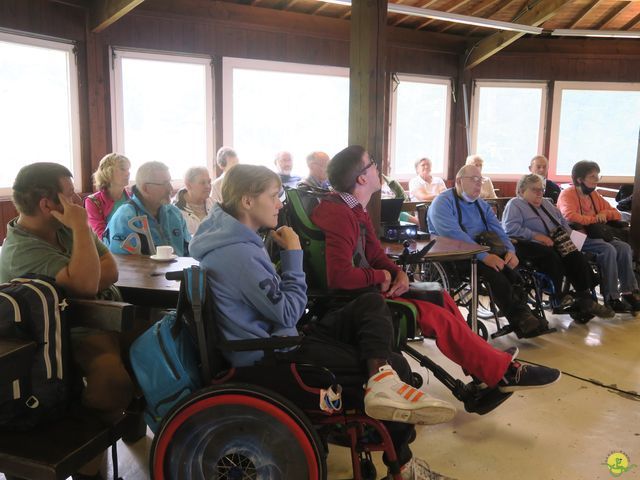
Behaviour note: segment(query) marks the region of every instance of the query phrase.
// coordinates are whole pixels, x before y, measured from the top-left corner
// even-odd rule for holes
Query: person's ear
[[[253,197],[252,197],[248,195],[244,195],[241,200],[241,204],[242,208],[246,210],[250,210],[253,203]]]
[[[356,179],[356,184],[362,185],[366,184],[367,180],[366,181],[366,176],[362,174],[360,174]]]

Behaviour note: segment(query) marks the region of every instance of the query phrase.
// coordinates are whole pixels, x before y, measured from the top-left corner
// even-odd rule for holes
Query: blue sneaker
[[[498,384],[498,388],[501,392],[506,393],[514,392],[520,390],[545,387],[558,381],[561,377],[561,373],[559,370],[543,366],[525,365],[515,361],[509,367],[503,378]]]

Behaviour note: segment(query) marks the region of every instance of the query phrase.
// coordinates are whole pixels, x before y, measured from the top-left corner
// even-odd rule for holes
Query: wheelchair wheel
[[[489,333],[487,328],[483,321],[482,323],[478,318],[477,324],[478,328],[478,332],[477,333],[480,337],[486,341],[487,341],[489,337]],[[472,328],[472,322],[470,316],[469,316],[467,320],[467,324],[469,325],[469,328]]]
[[[412,384],[414,388],[418,388],[422,387],[424,381],[422,376],[418,373],[416,372],[412,372]]]
[[[252,385],[240,384],[229,384],[204,389],[191,396],[183,403],[178,405],[165,417],[152,445],[150,459],[151,477],[156,480],[281,480],[292,478],[322,480],[326,478],[325,454],[322,444],[309,420],[301,410],[283,397],[266,389]]]
[[[425,262],[420,265],[420,278],[417,280],[424,282],[436,282],[442,284],[443,290],[449,292],[449,283],[447,275],[442,265],[438,262]]]

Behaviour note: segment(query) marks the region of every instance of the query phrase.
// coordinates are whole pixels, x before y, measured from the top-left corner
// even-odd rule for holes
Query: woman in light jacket
[[[211,210],[214,200],[210,197],[212,188],[212,182],[208,170],[204,167],[192,167],[187,170],[184,181],[186,186],[177,192],[174,203],[180,210],[185,220],[189,234],[194,235],[198,227]]]

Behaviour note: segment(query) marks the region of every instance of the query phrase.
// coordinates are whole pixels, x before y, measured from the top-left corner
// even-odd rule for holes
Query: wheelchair
[[[383,423],[364,415],[362,385],[367,381],[359,366],[337,365],[328,367],[290,362],[278,351],[300,345],[303,337],[276,337],[261,339],[226,341],[216,326],[214,301],[206,285],[206,274],[196,266],[184,270],[201,279],[202,307],[202,322],[196,322],[193,308],[183,287],[178,307],[179,317],[187,327],[198,355],[202,388],[178,403],[164,416],[152,444],[150,458],[151,477],[156,480],[229,479],[281,479],[296,478],[327,479],[326,459],[330,443],[350,448],[354,479],[375,480],[377,473],[370,453],[383,451],[394,480],[400,479],[397,457],[390,435]],[[453,379],[445,371],[405,343],[403,337],[410,327],[397,329],[399,348],[428,368],[464,402],[467,411],[484,414],[494,409],[511,395]],[[226,362],[222,353],[226,351],[250,351],[263,350],[264,358],[252,366],[231,368]],[[185,273],[177,272],[166,277],[184,281]],[[329,392],[343,392],[339,402],[335,396],[327,396]],[[422,379],[414,373],[414,386],[418,387]]]
[[[459,262],[414,262],[418,264],[409,273],[415,280],[440,283],[445,291],[449,293],[458,306],[465,308],[468,312],[467,321],[470,328],[472,324],[471,313],[472,300],[471,281],[468,270]],[[478,275],[478,297],[477,318],[478,334],[485,340],[497,338],[514,332],[513,328],[509,323],[502,324],[500,319],[505,316],[498,309],[494,301],[491,286]],[[554,286],[545,274],[535,271],[532,264],[525,264],[516,270],[523,280],[522,287],[528,304],[534,316],[540,320],[543,325],[547,325],[543,299],[544,294],[554,294],[548,290]],[[422,230],[428,231],[428,204],[421,204],[416,206],[418,216]],[[493,319],[496,325],[496,332],[490,335],[487,326],[484,322]],[[537,336],[555,332],[556,328],[547,328],[539,332]],[[410,253],[405,250],[402,255]]]

